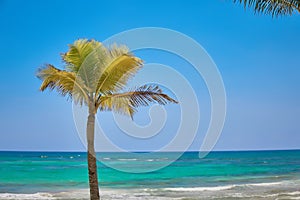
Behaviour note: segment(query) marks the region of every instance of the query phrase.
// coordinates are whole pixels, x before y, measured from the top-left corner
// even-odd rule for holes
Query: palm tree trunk
[[[88,150],[87,152],[89,180],[90,192],[90,199],[93,200],[99,200],[100,198],[98,180],[97,169],[96,156],[94,146],[94,140],[95,120],[95,116],[94,109],[89,108],[91,109],[89,109],[90,112],[89,113],[87,125],[87,136]]]

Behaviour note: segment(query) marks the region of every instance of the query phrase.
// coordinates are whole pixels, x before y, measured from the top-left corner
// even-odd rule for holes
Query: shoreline
[[[120,188],[101,188],[100,191],[103,199],[114,200],[128,199],[137,200],[141,200],[145,199],[150,200],[168,200],[175,199],[179,200],[190,199],[196,200],[213,199],[246,199],[257,200],[262,199],[266,200],[281,199],[300,199],[300,188],[295,188],[300,182],[298,178],[296,184],[293,180],[287,181],[269,182],[238,184],[207,187],[180,187],[158,188],[132,188],[128,189]],[[70,189],[60,192],[38,192],[29,194],[17,193],[0,193],[0,200],[13,200],[27,200],[31,199],[52,200],[68,200],[89,199],[89,189]]]

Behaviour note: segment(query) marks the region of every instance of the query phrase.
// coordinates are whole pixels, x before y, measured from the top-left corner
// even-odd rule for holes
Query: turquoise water
[[[154,172],[138,174],[121,172],[110,168],[98,161],[100,186],[103,190],[103,194],[106,199],[130,198],[135,199],[166,199],[240,199],[300,199],[300,151],[294,150],[292,151],[213,152],[203,159],[199,159],[197,152],[187,152],[176,161],[167,167]],[[63,152],[0,152],[0,199],[34,199],[36,196],[29,196],[24,194],[37,195],[36,199],[61,199],[61,195],[72,194],[79,199],[87,197],[88,179],[87,173],[86,154],[78,152],[67,153]],[[136,158],[124,159],[123,153],[102,153],[103,158],[112,163],[130,168],[138,163],[143,163],[142,167],[160,164],[171,159],[173,153],[159,153],[156,159],[146,159]]]

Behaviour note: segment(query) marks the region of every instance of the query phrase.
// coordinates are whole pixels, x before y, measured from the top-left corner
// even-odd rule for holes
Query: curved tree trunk
[[[89,181],[90,191],[90,199],[93,200],[99,200],[100,198],[98,182],[97,168],[96,157],[94,146],[94,140],[95,120],[95,116],[94,109],[92,109],[90,108],[87,125],[87,137],[88,149],[87,153],[88,165]]]

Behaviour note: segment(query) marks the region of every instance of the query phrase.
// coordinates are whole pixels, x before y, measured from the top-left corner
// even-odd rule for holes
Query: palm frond
[[[142,60],[138,58],[131,54],[126,46],[118,46],[114,45],[108,49],[108,54],[106,60],[106,65],[104,70],[99,79],[96,91],[96,95],[102,94],[106,94],[110,92],[117,92],[123,89],[126,85],[129,79],[136,74],[138,70],[142,68]]]
[[[290,15],[294,13],[296,11],[300,12],[300,0],[233,0],[234,2],[238,2],[244,5],[245,9],[247,7],[253,7],[256,14],[257,13],[270,14],[270,15],[278,17],[279,16],[286,15]]]
[[[158,86],[150,85],[143,85],[135,90],[123,93],[109,94],[100,97],[99,101],[97,102],[97,106],[101,111],[106,110],[111,110],[115,112],[128,115],[132,117],[135,112],[136,112],[136,108],[140,106],[147,106],[152,103],[157,103],[161,105],[164,105],[168,103],[178,103],[178,102],[167,95],[162,93],[162,91]]]
[[[40,90],[43,91],[47,89],[47,88],[51,90],[56,89],[62,96],[66,96],[67,95],[73,99],[77,103],[81,103],[81,105],[84,101],[86,103],[88,101],[88,97],[87,93],[88,89],[82,83],[78,77],[76,80],[76,75],[74,72],[70,72],[63,70],[58,69],[56,68],[52,65],[48,64],[45,68],[40,68],[37,73],[37,77],[41,79],[43,81],[41,87],[40,85]]]
[[[78,71],[88,55],[96,49],[98,49],[103,45],[99,42],[94,40],[81,39],[74,41],[74,44],[69,45],[69,49],[67,53],[63,54],[61,54],[63,61],[65,61],[67,64],[66,69],[73,72],[78,72]]]
[[[76,73],[78,77],[79,77],[83,80],[86,86],[92,90],[89,92],[95,92],[98,84],[99,79],[103,73],[108,62],[108,58],[110,53],[107,49],[107,48],[102,45],[97,48],[96,48],[86,56],[84,60]]]

